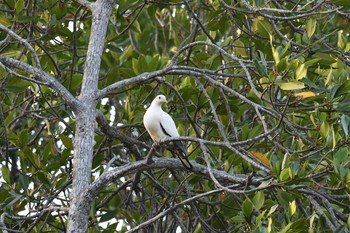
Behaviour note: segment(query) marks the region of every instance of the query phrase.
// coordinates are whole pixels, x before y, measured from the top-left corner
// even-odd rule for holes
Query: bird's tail
[[[175,145],[176,147],[174,151],[173,152],[179,159],[183,165],[186,169],[191,170],[193,167],[189,160],[188,160],[185,148],[184,147],[180,141],[175,141]]]

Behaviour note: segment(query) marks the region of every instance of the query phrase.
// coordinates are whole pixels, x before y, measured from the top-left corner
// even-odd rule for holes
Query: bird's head
[[[157,96],[156,96],[152,103],[153,105],[153,103],[158,105],[162,105],[163,103],[167,103],[166,97],[163,95],[159,95]]]

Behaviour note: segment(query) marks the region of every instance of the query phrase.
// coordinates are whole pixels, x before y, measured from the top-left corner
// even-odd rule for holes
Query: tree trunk
[[[91,170],[93,155],[95,118],[96,114],[96,98],[98,90],[98,81],[101,58],[103,51],[108,22],[113,6],[113,1],[109,0],[101,0],[91,4],[91,10],[93,15],[91,31],[84,71],[84,75],[81,92],[79,98],[81,108],[75,112],[76,116],[76,129],[74,143],[73,177],[72,188],[68,221],[67,232],[87,232],[88,222],[91,203],[84,203],[80,197],[81,193],[88,188],[91,178]]]

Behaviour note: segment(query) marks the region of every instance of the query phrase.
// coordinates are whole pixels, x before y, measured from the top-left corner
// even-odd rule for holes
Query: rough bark
[[[93,17],[89,44],[84,72],[83,82],[80,96],[78,98],[83,106],[79,111],[75,112],[76,116],[76,130],[74,142],[74,161],[72,189],[68,221],[67,232],[87,232],[88,222],[91,203],[86,203],[80,196],[88,187],[90,183],[92,161],[93,155],[95,118],[96,112],[96,97],[98,90],[98,81],[102,52],[103,54],[104,40],[106,35],[108,20],[111,14],[113,6],[113,1],[107,0],[101,0],[92,4],[91,7]]]

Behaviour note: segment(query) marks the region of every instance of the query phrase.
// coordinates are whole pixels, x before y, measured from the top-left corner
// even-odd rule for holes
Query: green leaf
[[[343,10],[349,10],[350,8],[350,1],[346,0],[330,0],[332,3],[338,6],[344,7],[341,9]]]
[[[253,59],[253,62],[255,66],[257,69],[257,70],[261,76],[268,76],[266,64],[265,66],[261,61],[260,63],[257,59]]]
[[[51,185],[51,183],[48,177],[47,178],[47,174],[41,171],[38,171],[36,175],[41,182],[46,185],[49,186]]]
[[[245,218],[242,216],[241,216],[238,215],[233,217],[229,220],[236,223],[242,223],[246,222]]]
[[[6,17],[0,17],[0,23],[6,27],[10,27],[12,24],[10,20]]]
[[[125,49],[123,53],[120,57],[120,59],[119,59],[121,63],[125,62],[131,55],[132,57],[133,52],[133,49],[131,45],[129,46]]]
[[[324,121],[323,121],[320,127],[320,133],[323,138],[327,138],[327,137],[329,133],[329,127],[330,129],[328,122]]]
[[[132,61],[132,67],[135,74],[137,75],[141,73],[139,70],[139,61],[137,59],[133,58]]]
[[[280,74],[281,73],[286,70],[289,64],[289,60],[288,62],[289,56],[287,56],[285,57],[278,62],[277,66],[277,70]]]
[[[347,137],[349,134],[349,125],[350,117],[348,115],[344,114],[341,117],[341,125],[344,132]]]
[[[340,162],[344,161],[347,157],[349,153],[348,149],[346,148],[342,148],[338,150],[334,156],[335,160],[339,161]]]
[[[60,134],[59,137],[61,140],[63,144],[67,149],[72,150],[74,149],[72,148],[74,148],[72,143],[72,139],[68,137],[63,134]]]
[[[316,19],[313,17],[311,17],[306,24],[306,29],[308,38],[310,39],[314,33],[316,29]]]
[[[279,204],[276,204],[270,208],[268,215],[269,216],[275,212],[279,206]]]
[[[259,209],[263,206],[265,199],[264,191],[260,191],[256,193],[252,200],[254,204],[254,206],[258,209]]]
[[[285,181],[290,179],[291,177],[292,179],[291,174],[291,170],[288,166],[287,168],[284,168],[281,172],[279,177],[281,181]]]
[[[257,216],[255,220],[255,224],[258,225],[261,223],[261,220],[264,216],[266,212],[266,208],[263,212],[262,210],[262,213],[261,213]]]
[[[19,194],[15,193],[11,193],[11,196],[6,199],[5,201],[0,204],[1,209],[2,208],[9,207],[13,208],[15,203],[20,200],[23,196]]]
[[[10,173],[10,172],[7,166],[3,165],[1,171],[3,173],[1,173],[4,180],[9,184],[11,184]]]
[[[333,166],[336,174],[341,178],[339,179],[344,179],[344,178],[348,173],[350,169],[346,168],[343,164],[347,162],[347,159],[349,152],[347,148],[340,148],[342,149],[338,150],[334,156],[333,162]]]
[[[247,220],[249,221],[252,213],[253,211],[253,205],[249,199],[247,199],[243,202],[242,207],[242,211]]]
[[[19,141],[21,145],[26,145],[28,142],[29,137],[29,133],[28,130],[24,129],[26,130],[21,131],[21,134],[20,132],[18,139],[19,137]]]
[[[140,33],[141,33],[141,28],[139,23],[136,19],[131,27],[132,30],[137,32]]]
[[[271,35],[272,35],[272,28],[269,22],[263,17],[258,16],[254,21],[253,24],[253,30],[258,33],[267,38]]]
[[[29,186],[30,181],[28,177],[24,175],[23,176],[20,172],[19,177],[20,183],[23,190],[27,190]]]
[[[344,101],[338,102],[334,102],[333,105],[334,109],[339,112],[344,112],[349,113],[350,111],[350,99],[345,99]]]
[[[10,50],[6,50],[0,54],[3,56],[12,57],[16,57],[20,55],[22,51],[22,49],[14,48]],[[28,87],[28,84],[27,85]]]
[[[24,8],[24,0],[17,0],[15,6],[16,11],[16,15],[20,15],[21,11],[22,12]]]
[[[308,86],[314,88],[319,88],[319,86],[314,83],[314,82],[307,78],[303,78],[299,81],[301,81]]]
[[[233,39],[232,36],[228,36],[221,44],[221,46],[224,46],[222,47],[229,45],[229,44],[232,40]]]
[[[289,49],[291,44],[291,41],[288,41],[288,42],[281,52],[281,56],[284,56]]]
[[[118,209],[114,209],[116,210],[107,210],[106,213],[101,216],[100,221],[101,222],[109,221],[110,220],[114,218],[115,218],[116,214],[118,213]]]
[[[305,218],[301,218],[294,222],[289,223],[286,227],[284,227],[282,231],[279,233],[286,233],[291,232],[289,233],[296,232],[305,232],[305,226],[307,226],[307,220]]]

